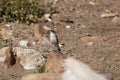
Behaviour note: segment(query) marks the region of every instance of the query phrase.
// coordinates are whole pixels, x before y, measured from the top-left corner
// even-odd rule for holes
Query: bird
[[[60,47],[59,46],[59,41],[55,31],[52,29],[50,29],[49,32],[50,32],[49,37],[50,35],[50,41],[53,45],[55,51],[61,51]]]

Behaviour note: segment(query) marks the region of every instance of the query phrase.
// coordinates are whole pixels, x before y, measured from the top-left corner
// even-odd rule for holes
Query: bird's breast
[[[56,35],[52,33],[50,35],[50,41],[53,43],[57,42]]]

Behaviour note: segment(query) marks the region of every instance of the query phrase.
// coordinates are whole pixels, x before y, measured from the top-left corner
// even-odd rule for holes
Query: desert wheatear
[[[48,30],[50,31],[50,42],[53,44],[55,52],[56,51],[61,51],[60,46],[59,48],[59,43],[58,38],[54,30],[50,29],[52,30]]]

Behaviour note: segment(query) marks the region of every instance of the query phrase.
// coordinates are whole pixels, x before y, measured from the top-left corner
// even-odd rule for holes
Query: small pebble
[[[31,43],[34,45],[37,43],[33,42]]]
[[[59,0],[54,0],[53,4],[56,4],[58,1]]]
[[[45,19],[49,21],[49,22],[53,20],[50,18],[52,16],[49,14],[44,14]]]
[[[45,19],[49,21],[49,22],[53,20],[49,18],[47,18]]]
[[[46,18],[49,18],[50,16],[50,14],[44,14],[45,19]]]
[[[19,41],[20,46],[27,47],[29,46],[27,46],[28,42],[29,41],[24,40],[20,40],[22,41]]]
[[[87,44],[90,46],[94,44],[94,42],[88,42]]]
[[[86,33],[86,36],[93,36],[89,33]]]
[[[90,1],[89,4],[94,6],[96,3],[92,1]]]
[[[67,29],[71,28],[71,26],[66,26]]]
[[[7,27],[11,27],[11,25],[9,24],[4,25]]]

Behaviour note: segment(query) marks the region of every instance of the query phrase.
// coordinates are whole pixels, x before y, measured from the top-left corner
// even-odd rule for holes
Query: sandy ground
[[[116,23],[113,23],[112,20],[114,17],[105,18],[101,18],[101,14],[108,12],[116,12],[120,13],[120,1],[118,0],[93,0],[94,4],[90,4],[90,0],[60,0],[53,6],[56,6],[59,12],[60,13],[54,14],[52,16],[52,22],[48,22],[40,23],[42,26],[46,25],[50,27],[54,27],[55,30],[59,38],[60,43],[66,45],[61,48],[62,50],[61,52],[68,56],[72,56],[84,62],[89,65],[93,69],[99,73],[112,73],[114,77],[114,80],[120,80],[120,22]],[[33,34],[33,28],[34,24],[30,25],[20,24],[14,24],[14,28],[13,35],[15,38],[14,43],[16,43],[14,46],[18,46],[17,44],[18,41],[23,39],[26,40],[31,41],[29,42],[34,41]],[[13,67],[8,70],[6,70],[2,68],[0,68],[0,75],[2,79],[3,80],[10,80],[12,77],[12,80],[19,80],[20,77],[25,74],[30,73],[29,71],[25,71],[19,64],[15,64]],[[98,39],[96,40],[94,39],[90,40],[84,38],[86,37],[93,37],[93,36]],[[35,48],[35,49],[39,48],[39,44],[34,45],[36,46],[28,46],[31,48]],[[42,51],[49,51],[49,48],[48,50],[44,48],[45,50]],[[70,28],[66,28],[66,26],[70,26]],[[1,25],[5,25],[3,24],[1,23]]]

